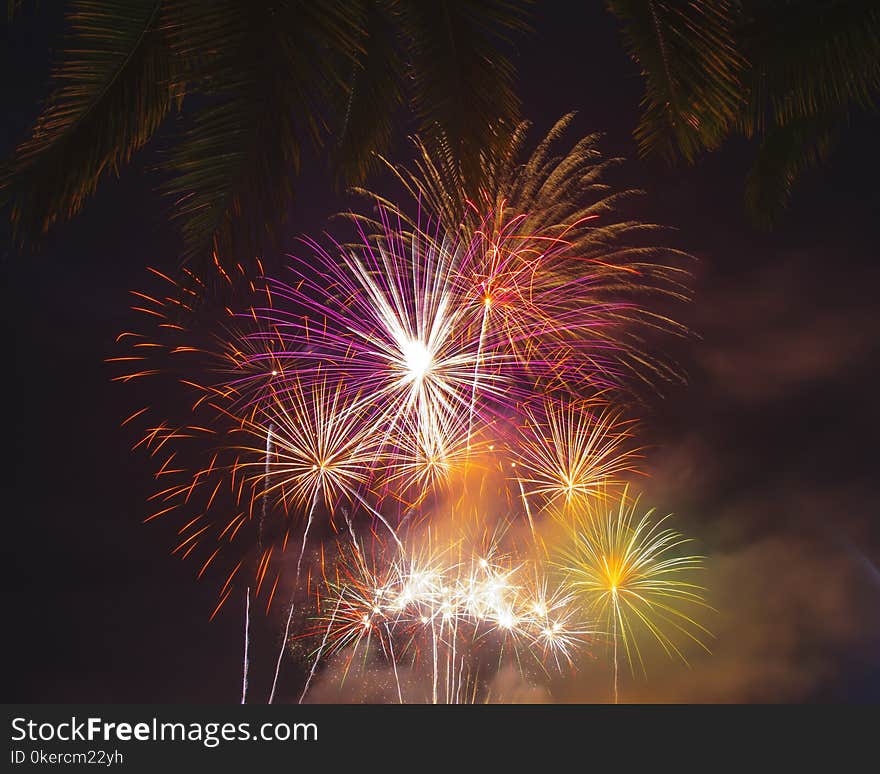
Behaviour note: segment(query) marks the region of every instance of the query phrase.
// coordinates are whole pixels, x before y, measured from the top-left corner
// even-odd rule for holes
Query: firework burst
[[[616,485],[623,485],[622,474],[637,471],[639,451],[628,446],[632,436],[632,422],[623,420],[620,412],[597,399],[554,399],[547,396],[537,408],[527,407],[524,413],[525,422],[519,433],[513,452],[516,475],[528,496],[539,498],[549,507],[560,504],[567,506],[597,495]]]
[[[387,164],[419,205],[436,214],[445,230],[482,247],[471,251],[461,278],[474,311],[488,329],[507,334],[508,342],[528,363],[541,362],[544,376],[549,372],[568,385],[583,381],[593,387],[629,391],[634,376],[637,383],[681,379],[678,367],[653,354],[647,338],[656,331],[665,335],[687,335],[687,330],[669,316],[644,303],[648,296],[678,303],[690,299],[689,274],[682,264],[692,260],[689,255],[655,243],[660,226],[620,217],[619,211],[640,191],[616,191],[604,180],[621,159],[604,157],[598,147],[599,135],[588,135],[565,147],[564,138],[574,119],[574,113],[563,116],[530,154],[525,151],[531,125],[524,121],[511,133],[509,141],[483,160],[484,175],[476,186],[463,178],[453,158],[436,153],[416,138],[417,159],[411,169]],[[544,344],[539,353],[534,348],[537,342]],[[530,334],[541,330],[539,339]]]
[[[683,609],[701,603],[701,589],[684,579],[700,560],[675,554],[684,541],[649,514],[636,520],[634,506],[603,511],[615,495],[627,502],[626,478],[639,470],[633,422],[626,418],[628,377],[673,378],[677,372],[643,350],[646,330],[684,331],[642,303],[646,294],[686,298],[681,270],[654,260],[679,254],[629,242],[655,227],[614,217],[619,200],[601,181],[609,163],[600,159],[590,136],[559,157],[550,150],[570,121],[566,117],[526,160],[521,158],[526,126],[517,129],[507,152],[487,160],[485,185],[473,194],[426,154],[401,178],[431,214],[410,220],[388,202],[379,202],[376,219],[351,216],[358,233],[353,243],[303,241],[306,254],[292,258],[289,275],[251,281],[217,267],[218,280],[204,281],[190,272],[181,286],[162,274],[163,292],[134,294],[150,332],[121,334],[120,381],[165,380],[184,390],[187,413],[170,419],[146,405],[127,417],[156,466],[155,517],[179,519],[174,553],[197,560],[200,575],[221,573],[216,615],[236,587],[246,588],[247,639],[251,606],[264,598],[267,613],[279,588],[293,587],[269,702],[274,698],[296,604],[315,587],[311,561],[307,583],[299,584],[308,541],[347,534],[338,561],[322,561],[312,667],[303,697],[323,658],[360,655],[376,652],[393,668],[399,700],[403,698],[398,667],[430,664],[432,701],[473,698],[486,681],[479,671],[506,658],[555,670],[571,667],[597,622],[612,631],[616,699],[618,642],[630,663],[642,663],[639,641],[646,630],[670,654],[681,655],[675,632],[702,642],[704,631]],[[545,536],[570,521],[564,577],[543,569],[557,548]],[[230,289],[230,303],[206,304],[217,285]]]
[[[338,246],[334,255],[312,241],[309,260],[294,263],[295,282],[270,284],[276,298],[283,298],[294,311],[283,315],[276,310],[265,311],[267,323],[277,326],[297,348],[297,355],[311,362],[311,369],[324,371],[343,381],[360,394],[360,408],[372,415],[377,434],[387,438],[406,425],[431,444],[442,444],[463,415],[475,413],[476,373],[481,375],[479,394],[503,400],[509,388],[501,368],[502,354],[480,352],[477,337],[468,322],[453,280],[466,249],[450,237],[436,238],[421,230],[409,236],[394,232],[387,221],[379,239],[371,240],[364,234],[359,249]],[[317,272],[324,283],[318,287],[310,278]]]
[[[711,635],[693,616],[693,610],[708,607],[703,597],[704,589],[692,580],[695,572],[701,569],[704,557],[683,553],[681,549],[692,541],[665,525],[670,516],[656,518],[652,508],[641,515],[639,498],[630,501],[625,490],[616,508],[604,499],[581,510],[572,523],[570,539],[562,553],[561,566],[589,612],[608,629],[613,651],[614,701],[618,701],[618,648],[620,644],[631,667],[637,663],[645,670],[640,642],[645,634],[668,654],[687,661],[679,641],[683,638],[706,649],[705,640]]]
[[[524,669],[529,662],[544,670],[571,667],[574,654],[589,641],[590,632],[582,618],[575,597],[568,588],[550,583],[534,560],[519,559],[494,545],[478,549],[462,540],[436,547],[431,540],[409,540],[389,553],[387,547],[368,557],[356,546],[343,550],[331,578],[326,577],[318,607],[325,612],[318,618],[314,634],[320,643],[314,659],[344,653],[343,682],[354,664],[374,647],[393,668],[395,676],[404,664],[410,672],[425,662],[430,679],[432,701],[457,702],[479,683],[476,666],[502,659],[505,653]]]

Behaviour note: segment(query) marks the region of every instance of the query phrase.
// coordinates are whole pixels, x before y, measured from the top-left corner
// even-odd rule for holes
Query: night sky
[[[671,243],[699,258],[694,270],[696,301],[681,317],[698,335],[669,350],[689,372],[689,385],[668,388],[645,407],[647,441],[653,444],[647,494],[708,552],[715,653],[694,659],[691,667],[660,666],[647,681],[623,682],[621,699],[659,701],[875,701],[880,699],[880,518],[878,511],[878,377],[880,373],[877,224],[880,208],[877,116],[856,115],[827,167],[806,176],[788,215],[773,233],[758,232],[746,221],[742,201],[743,179],[755,148],[737,139],[688,168],[637,160],[632,134],[643,84],[621,43],[617,23],[599,7],[572,17],[569,3],[538,3],[535,34],[520,42],[516,57],[524,116],[534,122],[535,141],[566,111],[579,112],[572,136],[601,131],[606,153],[628,157],[613,182],[647,191],[635,207],[639,217],[675,228]],[[113,339],[132,322],[127,291],[144,286],[146,265],[173,271],[179,244],[150,172],[161,137],[118,178],[106,182],[78,219],[54,229],[37,252],[20,254],[3,242],[2,267],[5,290],[7,478],[2,537],[4,634],[11,651],[4,699],[16,702],[235,702],[240,690],[241,618],[233,609],[209,623],[216,589],[194,581],[196,567],[169,555],[173,524],[142,525],[152,484],[149,467],[119,423],[131,410],[131,397],[104,361],[117,353]],[[2,70],[8,77],[0,149],[5,157],[24,136],[46,91],[49,64],[62,24],[54,9],[44,8],[6,28]],[[307,158],[288,234],[321,234],[329,217],[349,203],[333,189],[321,159]],[[588,665],[577,675],[552,684],[553,700],[604,701],[604,671]],[[255,663],[275,658],[278,622],[257,622]],[[411,149],[402,136],[391,158],[406,161]],[[280,692],[292,696],[297,675],[291,666]],[[267,675],[253,675],[258,696]]]

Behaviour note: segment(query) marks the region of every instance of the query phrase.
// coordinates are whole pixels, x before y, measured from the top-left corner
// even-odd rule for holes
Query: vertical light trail
[[[388,641],[392,665],[394,673],[398,696],[399,703],[403,705],[402,695],[398,673],[396,659],[393,648],[393,640],[387,621],[384,624],[388,637]]]
[[[242,687],[241,704],[245,704],[248,684],[248,666],[249,630],[249,617],[250,591],[249,586],[246,591],[245,629],[244,634],[243,678],[242,681]]]
[[[295,598],[300,578],[301,562],[305,547],[309,528],[312,522],[320,490],[320,486],[316,486],[305,529],[304,530],[303,541],[297,565],[296,577],[294,587],[291,593],[289,608],[289,612],[285,627],[284,636],[280,647],[271,690],[268,703],[272,705],[276,689],[281,665],[287,645],[294,607]]]
[[[438,658],[436,632],[433,616],[431,620],[432,640],[433,666],[433,680],[432,703],[437,705],[438,701]]]
[[[299,699],[298,703],[302,703],[309,688],[327,641],[330,632],[336,617],[342,598],[340,597],[337,602],[321,643],[310,671],[309,675]]]
[[[471,398],[469,412],[467,439],[467,450],[470,451],[473,422],[475,409],[477,388],[479,379],[479,366],[482,359],[482,354],[486,329],[487,328],[490,299],[487,297],[484,301],[481,327],[474,367],[474,372],[471,387]]]
[[[619,704],[618,681],[618,648],[617,625],[617,619],[619,612],[617,597],[617,588],[612,589],[613,605],[612,633],[613,647],[613,688],[614,704]]]
[[[300,552],[298,557],[296,575],[296,579],[294,587],[294,594],[298,586],[301,570],[301,563],[307,543],[307,539],[310,528],[312,524],[318,498],[320,487],[316,485],[316,489],[313,498],[306,522],[303,534],[303,538]]]
[[[270,476],[270,459],[272,451],[272,436],[274,429],[274,424],[270,421],[267,429],[266,438],[264,465],[263,488],[263,500],[261,506],[261,514],[258,526],[258,546],[262,550],[263,530],[268,511],[268,499],[266,495],[269,486]]]

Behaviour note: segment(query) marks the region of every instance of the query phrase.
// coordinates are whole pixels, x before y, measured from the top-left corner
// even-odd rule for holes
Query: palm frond
[[[354,51],[357,41],[346,4],[341,2],[309,3],[241,2],[230,0],[223,2],[180,2],[171,10],[168,34],[173,50],[197,65],[188,75],[207,96],[207,104],[199,108],[163,166],[170,176],[164,191],[174,199],[174,215],[183,229],[185,262],[213,258],[225,263],[251,260],[274,245],[294,199],[293,178],[298,172],[303,142],[321,143],[326,131],[323,106],[329,101],[328,91],[342,88],[341,64],[335,52]]]
[[[161,0],[76,0],[68,15],[70,34],[65,55],[52,74],[54,90],[28,138],[19,147],[0,175],[0,195],[9,208],[15,238],[21,243],[36,239],[55,221],[76,215],[107,171],[117,172],[152,136],[171,107],[175,96],[172,75],[173,63],[160,23]]]
[[[483,155],[503,142],[518,121],[519,103],[513,88],[514,68],[505,50],[514,35],[528,29],[524,3],[505,0],[437,0],[433,2],[417,2],[404,4],[402,17],[403,33],[410,42],[412,101],[419,124],[419,135],[432,149],[450,155],[468,187],[481,180]]]
[[[354,51],[351,73],[347,87],[341,94],[344,99],[337,112],[340,125],[335,133],[334,164],[340,177],[350,184],[362,184],[370,172],[374,171],[379,162],[378,155],[385,153],[390,145],[397,115],[404,100],[402,85],[405,69],[399,37],[400,4],[395,0],[364,0],[351,4],[352,14],[357,14],[356,21],[359,45]]]
[[[625,42],[631,56],[641,67],[645,82],[642,116],[635,134],[642,155],[659,155],[670,160],[680,153],[686,160],[693,161],[700,151],[717,147],[740,116],[744,99],[741,78],[747,62],[737,47],[734,32],[739,17],[737,0],[695,0],[685,3],[674,0],[607,0],[608,9],[622,22]]]
[[[817,166],[827,158],[831,150],[837,121],[826,116],[812,116],[792,120],[769,131],[763,139],[756,159],[746,178],[745,195],[747,212],[755,224],[762,228],[769,228],[774,225],[791,200],[793,189],[798,178],[806,171]]]
[[[801,118],[836,113],[843,118],[855,107],[876,108],[880,85],[880,6],[873,0],[830,0],[819,3],[800,0],[775,0],[756,5],[743,24],[743,46],[752,62],[749,108],[742,125],[747,135],[762,134]]]

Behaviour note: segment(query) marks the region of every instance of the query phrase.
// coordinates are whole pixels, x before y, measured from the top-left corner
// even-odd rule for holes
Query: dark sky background
[[[616,23],[596,2],[573,17],[570,2],[538,3],[535,34],[520,42],[517,55],[523,110],[539,138],[563,112],[578,110],[574,136],[600,130],[607,153],[629,157],[617,180],[646,190],[637,207],[638,217],[675,227],[674,244],[700,258],[695,274],[696,301],[683,317],[699,336],[673,351],[689,372],[690,383],[653,400],[646,411],[646,440],[654,443],[647,494],[711,555],[708,580],[717,612],[709,625],[717,635],[712,656],[695,658],[690,669],[659,664],[648,681],[623,681],[622,699],[662,701],[877,701],[880,697],[880,523],[878,511],[878,281],[878,116],[856,116],[827,167],[806,177],[786,221],[770,235],[753,230],[744,217],[741,188],[753,148],[737,139],[692,167],[671,169],[637,159],[631,132],[637,120],[642,81],[623,49]],[[228,613],[209,623],[215,588],[194,582],[195,567],[169,555],[172,527],[142,524],[151,487],[150,470],[118,423],[132,408],[129,394],[110,380],[115,335],[132,322],[127,290],[144,286],[146,264],[172,270],[178,243],[149,169],[150,152],[138,157],[119,179],[106,182],[79,218],[54,230],[36,254],[19,255],[3,242],[7,467],[2,538],[4,637],[10,649],[3,700],[41,702],[236,702],[240,689],[241,615]],[[45,93],[51,53],[63,25],[53,8],[6,27],[2,66],[6,111],[0,144],[4,157],[25,134]],[[335,194],[318,160],[310,159],[298,184],[301,196],[289,234],[319,233],[345,202]],[[607,677],[590,664],[576,676],[553,684],[552,697],[562,701],[606,700]],[[274,658],[278,621],[260,621],[254,633],[257,664]],[[282,685],[282,699],[296,690],[294,669]],[[404,162],[410,149],[402,138],[391,157]],[[255,675],[258,696],[267,677]]]

